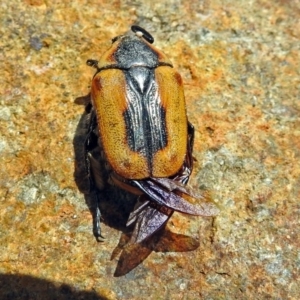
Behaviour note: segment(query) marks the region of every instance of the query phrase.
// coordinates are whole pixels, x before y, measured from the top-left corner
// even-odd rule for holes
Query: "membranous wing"
[[[171,216],[173,211],[177,211],[188,214],[200,216],[214,216],[218,214],[219,210],[216,205],[209,201],[207,193],[198,193],[186,186],[169,178],[149,178],[141,181],[133,180],[134,184],[142,190],[146,196],[146,200],[137,204],[134,211],[130,214],[127,226],[136,221],[134,231],[131,240],[133,242],[140,242],[150,236],[163,227]],[[196,206],[188,201],[197,202]]]

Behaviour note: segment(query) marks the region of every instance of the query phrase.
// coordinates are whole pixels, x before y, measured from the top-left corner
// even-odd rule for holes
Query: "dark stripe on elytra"
[[[166,118],[166,112],[159,102],[159,98],[155,98],[156,95],[159,95],[156,81],[155,80],[154,69],[136,67],[126,71],[123,71],[126,79],[126,98],[128,109],[123,114],[126,126],[126,133],[128,146],[133,151],[141,153],[144,155],[147,160],[149,170],[152,171],[153,157],[157,151],[166,147],[167,143]],[[142,91],[137,81],[141,81],[141,77],[143,78],[144,87]]]

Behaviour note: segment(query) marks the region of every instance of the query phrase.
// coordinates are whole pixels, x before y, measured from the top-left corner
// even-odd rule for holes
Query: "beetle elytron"
[[[192,152],[194,136],[194,129],[187,119],[182,80],[164,54],[153,46],[154,39],[147,31],[138,26],[132,26],[130,33],[113,38],[111,48],[98,60],[88,60],[87,64],[97,69],[92,81],[91,92],[91,100],[86,109],[89,114],[89,120],[88,131],[85,143],[86,169],[94,190],[101,191],[107,183],[100,166],[100,152],[106,161],[109,172],[108,182],[139,196],[134,211],[130,214],[127,225],[135,223],[135,227],[130,242],[137,243],[142,241],[164,226],[175,210],[192,215],[213,216],[218,213],[217,207],[212,203],[204,202],[204,196],[193,191],[186,186],[192,170],[193,164]],[[102,238],[100,227],[100,211],[97,212],[96,233],[97,238]],[[198,205],[193,205],[187,201],[190,197],[201,201]]]

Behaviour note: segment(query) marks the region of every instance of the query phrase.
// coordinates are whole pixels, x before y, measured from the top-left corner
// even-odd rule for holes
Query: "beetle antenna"
[[[89,59],[88,59],[86,63],[87,65],[95,68],[98,70],[99,70],[98,63],[98,61],[97,60]]]
[[[131,29],[137,36],[141,36],[145,39],[150,43],[152,44],[154,41],[154,39],[150,33],[148,32],[143,28],[137,25],[133,25],[132,27],[131,25]]]

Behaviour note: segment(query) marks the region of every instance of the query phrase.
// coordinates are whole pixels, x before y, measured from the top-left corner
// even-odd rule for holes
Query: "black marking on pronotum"
[[[154,68],[159,64],[159,59],[157,53],[152,49],[142,40],[137,38],[133,39],[133,38],[129,36],[125,36],[113,55],[118,65],[125,69],[129,67],[142,65],[147,66],[150,68]]]

